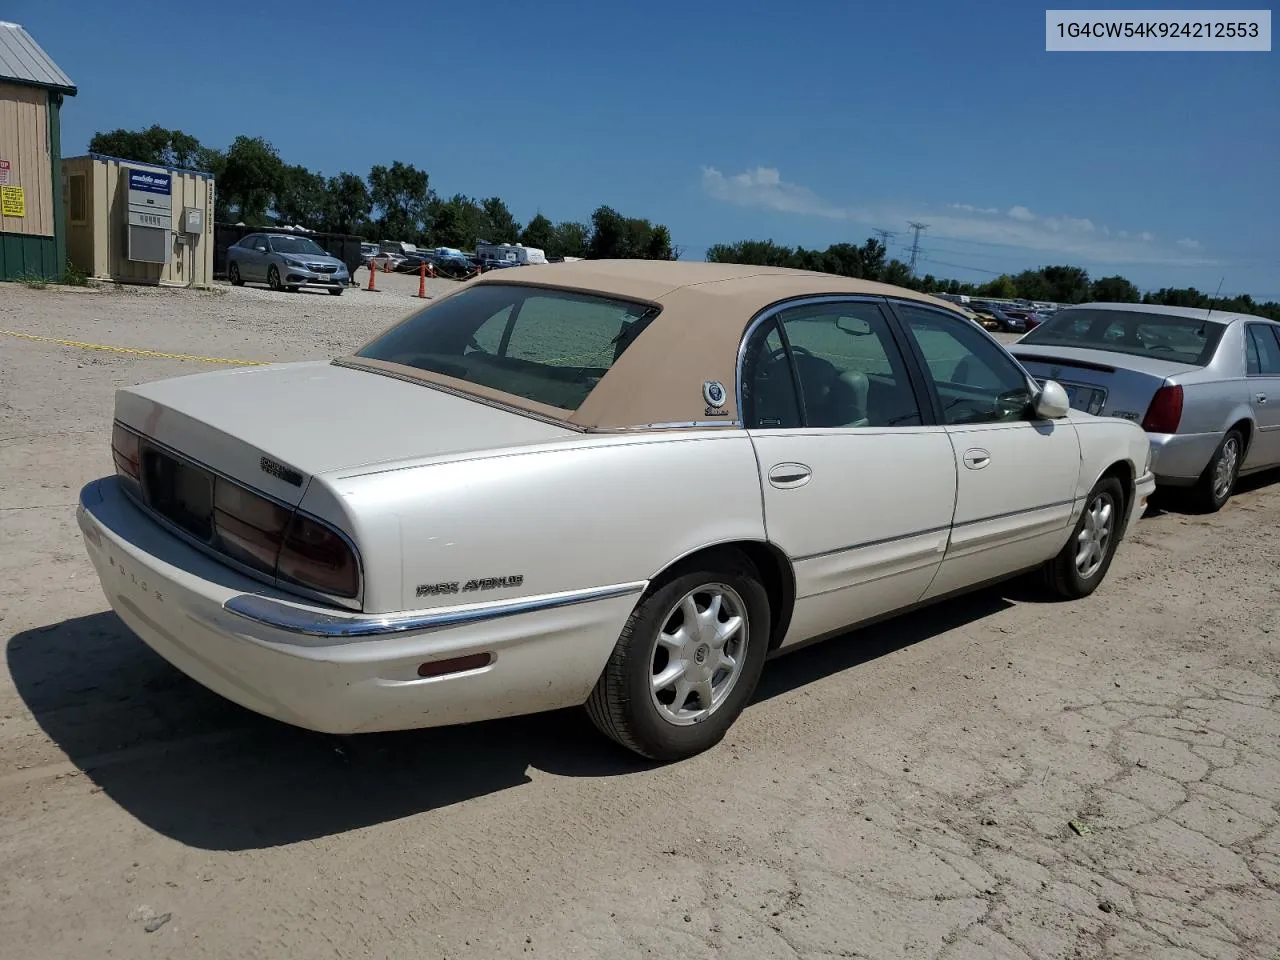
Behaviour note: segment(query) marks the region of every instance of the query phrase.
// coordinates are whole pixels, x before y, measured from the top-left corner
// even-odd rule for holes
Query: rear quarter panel
[[[1073,413],[1072,417],[1080,440],[1081,466],[1076,496],[1083,499],[1107,470],[1119,462],[1127,464],[1132,480],[1136,480],[1149,470],[1151,450],[1147,435],[1138,425],[1123,419],[1112,417],[1094,417],[1087,414]],[[1081,499],[1077,504],[1075,516],[1084,505]],[[1127,496],[1133,492],[1126,489]]]
[[[302,506],[353,531],[366,569],[366,611],[389,612],[507,599],[649,580],[672,562],[703,547],[730,540],[765,540],[760,483],[752,444],[744,431],[722,431],[584,437],[536,447],[394,469],[316,477]],[[462,591],[468,581],[520,577],[519,585]],[[458,583],[459,591],[432,592],[431,586]]]
[[[1174,381],[1183,385],[1184,395],[1183,416],[1178,429],[1178,434],[1223,434],[1232,425],[1242,420],[1248,420],[1252,428],[1253,415],[1249,400],[1249,391],[1246,376],[1245,325],[1237,322],[1228,326],[1211,363],[1202,369],[1177,377]]]

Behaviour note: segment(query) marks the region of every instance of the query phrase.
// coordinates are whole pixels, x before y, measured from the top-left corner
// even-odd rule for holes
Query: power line
[[[914,236],[910,254],[909,273],[914,278],[919,252],[919,238],[920,234],[923,230],[927,229],[928,225],[910,220],[909,225],[914,230]]]
[[[989,270],[989,269],[937,260],[923,255],[920,259],[923,262],[952,268],[965,270],[987,274],[993,276],[1000,276],[1003,272]]]

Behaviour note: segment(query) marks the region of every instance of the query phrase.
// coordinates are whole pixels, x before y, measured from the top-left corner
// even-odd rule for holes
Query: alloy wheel
[[[662,718],[673,725],[684,726],[705,721],[723,704],[742,674],[746,660],[749,624],[745,604],[739,594],[726,584],[709,583],[691,590],[672,607],[663,619],[650,657],[650,692],[653,704]]]
[[[1213,481],[1213,493],[1216,500],[1224,500],[1234,484],[1236,471],[1240,460],[1240,440],[1233,434],[1226,439],[1214,468]]]
[[[1081,578],[1087,580],[1096,574],[1103,564],[1114,531],[1115,521],[1115,504],[1110,495],[1104,492],[1095,497],[1086,508],[1083,525],[1077,537],[1075,563],[1076,569]]]

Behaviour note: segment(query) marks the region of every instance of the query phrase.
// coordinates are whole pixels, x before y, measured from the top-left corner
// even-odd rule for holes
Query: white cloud
[[[834,219],[848,219],[849,211],[826,203],[809,188],[785,182],[776,168],[760,167],[727,177],[714,167],[704,167],[702,173],[703,188],[711,196],[719,200],[745,206],[755,206],[782,212],[819,216]]]
[[[702,168],[702,187],[709,196],[725,202],[772,211],[859,223],[869,227],[896,226],[901,230],[909,220],[929,223],[921,242],[927,250],[930,239],[941,238],[1001,246],[1045,257],[1074,257],[1091,262],[1110,265],[1131,264],[1172,265],[1185,267],[1217,265],[1217,261],[1202,256],[1198,242],[1186,239],[1162,249],[1151,232],[1134,232],[1097,225],[1089,218],[1061,214],[1042,218],[1024,205],[1015,204],[1004,209],[953,202],[941,207],[881,205],[868,209],[842,207],[821,197],[810,188],[784,180],[777,168],[759,167],[729,176],[713,167]],[[963,261],[964,253],[940,253],[938,259]]]

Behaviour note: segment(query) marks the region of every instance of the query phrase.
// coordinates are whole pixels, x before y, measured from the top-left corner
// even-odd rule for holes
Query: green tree
[[[879,278],[881,282],[907,287],[911,280],[911,272],[908,265],[895,258],[890,260],[884,267]]]
[[[665,225],[657,224],[650,229],[644,252],[644,258],[652,260],[672,260],[677,259],[673,246],[669,229]],[[649,221],[642,221],[647,225]]]
[[[521,228],[502,199],[496,196],[484,199],[481,204],[484,216],[484,227],[481,235],[486,241],[494,243],[515,243],[519,238]]]
[[[326,228],[340,233],[355,234],[367,232],[373,204],[371,194],[363,178],[348,171],[329,179],[326,185]]]
[[[544,250],[549,259],[562,259],[566,257],[585,258],[590,254],[589,246],[590,230],[586,224],[574,221],[566,221],[555,224],[550,243]]]
[[[1014,278],[1015,296],[1036,301],[1049,301],[1054,300],[1054,289],[1041,270],[1024,270]]]
[[[624,217],[611,207],[601,205],[593,212],[589,244],[590,256],[597,259],[674,259],[675,255],[671,242],[670,234],[665,226],[653,224],[645,219]]]
[[[746,240],[731,244],[716,244],[706,249],[705,258],[709,262],[732,263],[780,267],[793,267],[797,265],[796,251],[792,248],[776,244],[773,240]]]
[[[472,198],[458,193],[446,200],[434,199],[430,207],[431,227],[429,231],[429,243],[434,246],[445,246],[467,250],[473,249],[478,239],[489,239],[484,235],[488,222],[483,206]]]
[[[95,133],[89,140],[88,148],[89,152],[131,161],[158,165],[163,163],[163,154],[168,141],[168,132],[156,125],[146,130],[132,131],[120,129]]]
[[[277,218],[284,223],[299,225],[315,230],[325,226],[329,198],[324,177],[300,165],[284,167],[277,186],[273,205]]]
[[[1092,283],[1090,300],[1104,302],[1137,303],[1141,301],[1141,293],[1136,286],[1123,276],[1116,275],[1097,279]]]
[[[263,138],[242,135],[235,138],[226,155],[226,161],[219,189],[228,201],[237,210],[240,220],[251,225],[266,224],[266,211],[276,196],[283,180],[285,168],[274,147]]]
[[[1051,294],[1047,299],[1060,303],[1080,303],[1089,299],[1091,288],[1089,275],[1085,269],[1072,266],[1049,266],[1041,269]]]
[[[885,244],[873,238],[869,238],[859,249],[861,262],[863,271],[862,276],[868,279],[877,279],[883,275],[886,263],[887,251]]]
[[[376,224],[382,239],[417,242],[427,230],[431,198],[428,173],[397,160],[389,166],[376,165],[372,168],[368,179],[373,203],[380,213]]]
[[[550,256],[549,249],[553,243],[555,228],[551,221],[539,211],[530,221],[520,233],[519,242],[526,246],[541,249]]]
[[[977,290],[980,296],[998,299],[1015,299],[1018,295],[1017,283],[1012,276],[1004,274],[980,286]]]

